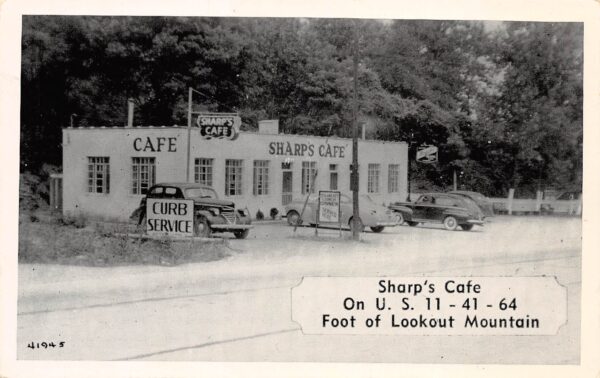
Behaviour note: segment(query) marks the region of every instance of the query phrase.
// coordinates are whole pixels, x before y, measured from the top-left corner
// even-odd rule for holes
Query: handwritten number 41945
[[[34,349],[45,348],[43,349],[54,348],[63,348],[65,344],[64,340],[57,343],[51,342],[36,342],[38,343],[31,342],[26,346],[29,348]]]

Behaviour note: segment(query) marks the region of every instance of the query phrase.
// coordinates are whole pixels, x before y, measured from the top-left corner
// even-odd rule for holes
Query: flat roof
[[[131,127],[127,126],[93,126],[63,127],[63,130],[158,130],[176,129],[179,130],[187,130],[187,126],[173,125],[175,126],[135,126]],[[348,138],[336,136],[324,136],[305,134],[295,134],[279,133],[275,134],[254,132],[255,131],[240,131],[240,134],[254,135],[271,137],[276,136],[299,138],[314,138],[336,140],[351,141],[353,138]],[[366,139],[358,138],[359,141],[373,143],[383,143],[406,144],[408,143],[405,141],[395,141],[371,139]],[[192,127],[192,130],[199,129],[196,127]]]

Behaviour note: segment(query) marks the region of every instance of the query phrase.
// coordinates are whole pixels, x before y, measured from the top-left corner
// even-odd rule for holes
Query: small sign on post
[[[438,160],[438,146],[429,146],[425,145],[427,146],[422,146],[418,147],[416,154],[416,161],[422,163],[436,163]]]
[[[166,199],[148,199],[146,205],[146,231],[148,235],[157,236],[179,236],[192,237],[194,234],[194,200]]]

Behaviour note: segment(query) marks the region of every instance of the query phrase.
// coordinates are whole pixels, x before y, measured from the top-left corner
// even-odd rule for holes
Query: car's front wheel
[[[456,230],[458,226],[458,223],[456,219],[452,216],[447,216],[444,220],[443,222],[444,226],[447,230],[452,231]]]
[[[195,219],[194,226],[194,235],[198,237],[202,237],[206,238],[210,237],[211,233],[210,225],[209,224],[206,218],[202,217],[199,217]]]
[[[396,212],[395,214],[398,225],[401,225],[405,222],[403,214],[400,212]]]
[[[371,232],[377,233],[381,233],[384,229],[386,227],[382,226],[373,226],[369,228],[373,231]]]
[[[472,224],[463,224],[459,226],[462,228],[461,229],[465,231],[468,231],[472,230],[474,225]]]
[[[409,226],[414,227],[418,225],[419,223],[420,222],[408,221],[407,222],[407,223]]]
[[[303,224],[297,211],[293,210],[292,210],[288,212],[286,217],[287,219],[287,221],[290,226],[295,226]]]
[[[244,229],[246,230],[235,231],[234,233],[234,237],[235,235],[236,239],[244,239],[248,236],[250,231],[249,229]]]

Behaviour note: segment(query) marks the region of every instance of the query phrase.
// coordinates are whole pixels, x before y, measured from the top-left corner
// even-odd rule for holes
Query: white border
[[[209,376],[213,377],[250,375],[273,377],[338,376],[342,377],[369,376],[461,377],[468,376],[502,377],[506,376],[551,377],[600,377],[600,246],[598,242],[599,186],[597,162],[600,162],[600,150],[596,146],[600,139],[600,82],[599,78],[600,56],[600,2],[592,0],[431,0],[427,1],[337,0],[327,2],[314,0],[290,1],[211,0],[129,1],[118,0],[86,1],[74,0],[34,1],[0,0],[0,167],[0,244],[1,248],[0,285],[2,300],[0,304],[0,376],[17,377],[42,377],[173,376]],[[503,20],[546,21],[585,21],[584,66],[584,210],[583,217],[582,300],[581,365],[577,366],[404,364],[277,363],[147,362],[37,362],[16,361],[16,327],[18,211],[19,137],[21,18],[22,14],[41,14],[227,16],[328,17]]]

